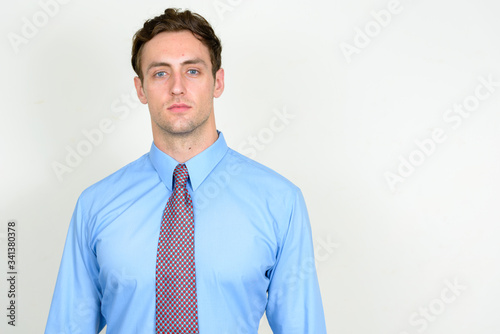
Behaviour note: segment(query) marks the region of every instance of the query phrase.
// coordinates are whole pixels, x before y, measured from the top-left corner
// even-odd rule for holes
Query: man
[[[190,11],[167,9],[164,14],[147,21],[133,38],[132,65],[138,76],[134,80],[140,102],[148,105],[152,124],[153,142],[150,152],[85,190],[78,200],[69,229],[45,333],[98,333],[107,324],[107,334],[142,333],[187,333],[220,334],[257,333],[259,321],[265,311],[273,333],[319,334],[326,333],[324,317],[315,268],[310,226],[304,201],[299,189],[280,175],[228,148],[221,132],[216,130],[213,101],[224,91],[224,71],[221,67],[221,43],[206,20]]]

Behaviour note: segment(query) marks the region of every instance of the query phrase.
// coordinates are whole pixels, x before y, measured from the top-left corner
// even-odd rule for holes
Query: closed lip
[[[182,103],[180,103],[176,104],[178,103],[174,104],[168,107],[167,109],[171,110],[176,109],[186,109],[190,108],[190,106]]]

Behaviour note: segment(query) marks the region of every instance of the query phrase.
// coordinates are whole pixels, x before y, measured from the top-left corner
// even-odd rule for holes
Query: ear
[[[214,97],[217,98],[221,96],[224,90],[224,71],[221,67],[216,73],[215,80]]]
[[[135,78],[134,76],[134,83],[137,93],[137,95],[139,99],[143,104],[147,104],[147,98],[144,92],[144,91],[141,79],[140,78],[136,76]]]

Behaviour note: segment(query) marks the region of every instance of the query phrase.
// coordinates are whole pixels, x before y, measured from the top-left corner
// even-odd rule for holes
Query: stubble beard
[[[209,112],[200,119],[178,120],[175,124],[171,122],[156,122],[157,125],[166,138],[181,138],[198,137],[196,136],[204,131],[201,131],[208,122],[210,116]]]

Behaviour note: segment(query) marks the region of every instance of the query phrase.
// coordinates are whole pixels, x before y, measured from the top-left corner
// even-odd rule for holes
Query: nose
[[[170,91],[171,89],[171,95],[175,96],[177,95],[181,95],[185,94],[185,89],[184,80],[183,76],[179,73],[176,73],[171,77],[172,81],[171,86]]]

